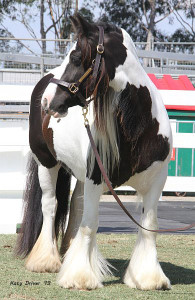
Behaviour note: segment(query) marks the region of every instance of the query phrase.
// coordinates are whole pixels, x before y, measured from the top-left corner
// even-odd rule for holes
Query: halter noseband
[[[95,60],[93,60],[91,65],[87,70],[81,77],[77,82],[70,83],[65,81],[54,78],[51,78],[49,82],[66,87],[71,94],[76,95],[79,97],[83,106],[87,106],[91,100],[87,101],[84,96],[83,96],[79,90],[81,85],[89,76],[92,72],[92,76],[90,88],[91,93],[94,90],[97,77],[100,65],[102,55],[104,52],[104,48],[103,44],[104,40],[104,30],[102,26],[98,26],[99,32],[99,41],[97,47],[97,52]]]

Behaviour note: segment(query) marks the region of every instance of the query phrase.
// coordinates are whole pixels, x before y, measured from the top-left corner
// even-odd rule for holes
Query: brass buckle
[[[100,55],[104,53],[104,48],[103,44],[98,44],[97,47],[97,51]]]
[[[77,87],[75,83],[71,83],[69,87],[68,88],[71,93],[75,94],[79,91],[79,87],[78,86]]]

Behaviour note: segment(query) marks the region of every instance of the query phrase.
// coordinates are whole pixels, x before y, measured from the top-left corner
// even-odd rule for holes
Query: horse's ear
[[[90,32],[94,30],[95,25],[91,24],[79,14],[77,13],[74,17],[70,17],[75,33],[82,33],[86,35]]]
[[[79,22],[78,22],[76,17],[74,16],[70,16],[70,18],[73,28],[74,32],[77,33],[79,25]]]

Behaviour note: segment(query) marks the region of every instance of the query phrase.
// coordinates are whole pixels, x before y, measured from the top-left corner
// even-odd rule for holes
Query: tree
[[[135,42],[146,42],[145,50],[159,50],[162,46],[154,42],[162,41],[179,42],[179,44],[171,46],[171,50],[178,51],[182,51],[186,53],[194,53],[194,47],[192,44],[188,46],[182,43],[185,42],[195,42],[195,11],[194,0],[150,0],[109,0],[105,1],[101,0],[100,8],[102,9],[100,19],[107,22],[112,22],[118,26],[124,28],[131,36]],[[167,34],[160,26],[161,22],[167,18],[170,25],[174,24],[177,19],[181,27],[176,29],[173,34]],[[152,60],[148,59],[144,59],[143,62],[145,66],[149,66],[152,64]],[[170,49],[170,45],[163,45],[163,50],[168,52]]]
[[[9,5],[0,6],[2,17],[0,20],[0,25],[9,35],[13,37],[13,35],[8,28],[4,27],[3,20],[4,18],[8,18],[12,21],[22,24],[32,39],[36,39],[37,46],[41,49],[42,53],[47,53],[46,44],[46,40],[41,42],[37,40],[39,37],[37,33],[34,28],[34,23],[40,22],[40,31],[39,29],[41,39],[46,39],[49,32],[54,32],[54,38],[64,38],[62,32],[61,32],[63,27],[62,24],[69,15],[67,12],[70,12],[72,0],[61,1],[51,0],[43,1],[45,0],[29,0],[23,1],[19,0],[11,1],[7,1]],[[61,43],[58,43],[59,48]],[[30,48],[27,49],[32,52]]]
[[[0,51],[3,52],[9,52],[20,51],[23,46],[22,43],[17,42],[16,41],[15,46],[11,46],[9,41],[5,39],[1,39],[3,40],[0,40]],[[6,0],[8,1],[2,0],[4,1],[0,1],[0,24],[2,23],[3,19],[4,12],[5,13],[9,13],[10,9],[10,5],[12,5],[14,1],[15,0]],[[0,31],[0,37],[2,38],[6,38],[7,34],[9,34],[11,38],[12,37],[9,31],[3,26],[1,26]]]
[[[10,0],[6,1],[2,0],[4,1],[0,1],[0,28],[2,35],[3,36],[12,38],[16,38],[9,28],[4,25],[4,19],[8,18],[12,21],[16,21],[19,13],[18,9],[23,1],[19,0]],[[11,46],[9,40],[6,41],[4,40],[0,42],[1,51],[7,52],[18,52],[23,48],[25,48],[32,53],[34,52],[26,45],[20,40],[16,41],[15,46]],[[28,5],[32,4],[33,1],[25,1]],[[22,14],[25,15],[26,11],[25,7]]]
[[[169,38],[170,41],[176,42],[180,42],[180,45],[177,46],[178,49],[184,51],[190,53],[194,53],[194,49],[193,45],[191,45],[187,46],[182,43],[191,42],[192,44],[195,40],[195,7],[194,2],[193,0],[181,1],[176,0],[172,0],[168,3],[170,7],[173,12],[173,20],[175,18],[179,23],[181,27],[177,29],[176,30]],[[186,51],[186,47],[187,47],[187,51]]]
[[[16,2],[14,0],[10,0],[4,1],[6,0],[1,0],[0,3],[0,18],[2,18],[2,15],[4,12],[9,13],[10,9],[9,8],[10,5],[14,3],[12,2]]]
[[[55,39],[66,39],[70,38],[71,29],[70,16],[74,13],[75,7],[73,7],[73,0],[45,0],[28,0],[24,1],[18,0],[10,0],[8,1],[3,1],[0,6],[0,13],[2,14],[2,18],[0,18],[0,26],[9,36],[14,37],[14,36],[10,31],[10,29],[5,27],[3,22],[4,18],[8,18],[12,21],[16,21],[24,26],[31,38],[35,39],[38,46],[43,54],[48,53],[47,45],[45,40],[50,32],[51,32]],[[93,18],[93,13],[88,9],[83,6],[79,12],[91,22]],[[56,44],[55,49],[58,48],[59,52],[64,54],[65,48],[66,50],[67,43],[63,41],[57,41]],[[39,28],[40,38],[43,39],[41,42],[37,40],[39,36],[38,35],[34,28],[35,28],[34,23],[39,23]],[[30,47],[25,46],[31,53],[33,52]],[[23,43],[20,41],[21,45]]]
[[[124,0],[110,0],[104,1],[102,0],[100,6],[102,10],[100,19],[107,22],[112,22],[118,26],[127,30],[127,31],[135,42],[147,42],[145,50],[151,50],[152,41],[166,41],[189,42],[194,42],[195,38],[195,30],[194,26],[195,22],[195,11],[194,0],[153,0],[132,0],[128,1]],[[170,25],[174,24],[177,19],[182,28],[177,28],[174,33],[170,35],[168,34],[160,28],[160,22],[167,18]],[[182,44],[178,49],[185,49]]]
[[[132,0],[128,1],[122,0],[110,0],[104,1],[102,0],[100,5],[102,10],[100,19],[107,22],[111,22],[127,30],[127,31],[135,42],[146,42],[145,50],[158,50],[162,48],[160,44],[154,44],[153,42],[163,41],[180,42],[178,45],[172,45],[171,50],[178,51],[182,51],[186,53],[194,53],[194,47],[192,44],[188,46],[182,43],[185,42],[195,42],[195,18],[195,11],[194,0],[151,0]],[[176,29],[173,34],[167,34],[160,26],[161,22],[167,18],[170,25],[174,24],[177,19],[181,27]],[[143,64],[148,67],[153,62],[149,59],[144,59]],[[170,50],[170,45],[164,45],[162,50],[166,51]]]
[[[105,21],[110,21],[123,28],[128,31],[134,41],[140,42],[141,41],[150,42],[153,37],[157,40],[165,36],[165,35],[157,26],[158,23],[169,16],[171,12],[171,10],[166,0],[133,0],[129,1],[121,0],[110,0],[101,2],[101,7],[103,11],[101,19]]]

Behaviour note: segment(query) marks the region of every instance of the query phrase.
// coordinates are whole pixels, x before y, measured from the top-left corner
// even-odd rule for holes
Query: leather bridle
[[[91,102],[91,98],[90,100],[86,100],[86,99],[82,94],[80,91],[80,87],[83,82],[92,74],[90,85],[90,92],[93,93],[101,63],[102,54],[104,53],[104,48],[103,44],[104,38],[104,30],[102,26],[98,26],[99,32],[99,43],[98,41],[97,49],[96,58],[93,60],[91,65],[87,70],[80,78],[77,82],[73,82],[71,83],[61,80],[55,78],[51,78],[50,82],[67,88],[68,92],[73,95],[77,95],[81,101],[83,107],[86,107]]]
[[[110,181],[107,175],[98,152],[92,135],[87,117],[86,117],[88,110],[87,108],[91,100],[86,100],[84,96],[80,93],[80,85],[92,74],[90,85],[90,91],[93,93],[101,63],[102,54],[104,53],[104,44],[103,46],[104,38],[104,30],[102,26],[98,26],[99,32],[99,41],[97,47],[97,52],[95,60],[93,61],[91,65],[87,70],[77,82],[71,83],[60,80],[53,78],[50,79],[50,82],[66,87],[69,92],[73,95],[77,95],[80,99],[83,107],[84,124],[86,128],[91,145],[99,167],[105,181],[112,195],[113,195],[117,202],[130,219],[138,226],[142,229],[151,232],[158,233],[163,232],[167,232],[184,231],[189,229],[195,227],[195,223],[186,226],[182,228],[168,229],[164,229],[156,230],[148,229],[139,224],[128,211],[120,200],[118,196],[114,190]]]

